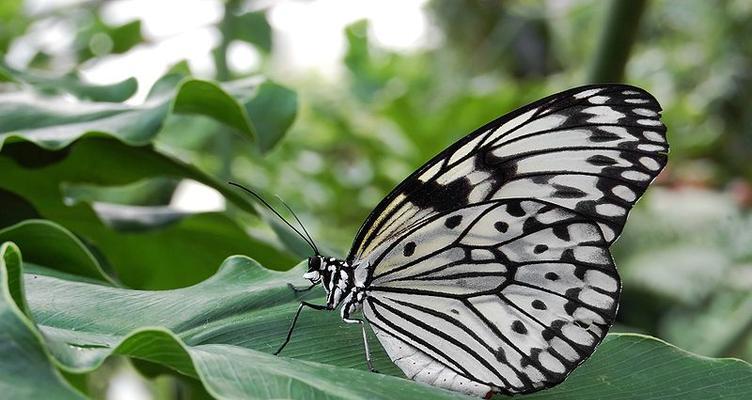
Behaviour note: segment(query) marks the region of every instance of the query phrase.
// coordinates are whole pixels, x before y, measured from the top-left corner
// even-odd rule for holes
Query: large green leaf
[[[292,125],[297,113],[298,106],[296,93],[288,88],[269,81],[261,84],[255,96],[246,103],[248,113],[254,121],[257,121],[258,139],[259,140],[258,147],[262,152],[266,152],[275,146]]]
[[[63,228],[49,221],[43,220],[28,220],[0,230],[0,242],[11,241],[24,248],[27,255],[26,261],[39,265],[56,265],[56,271],[75,275],[81,278],[87,278],[112,283],[111,279],[107,276],[96,259],[80,241],[79,239]]]
[[[195,328],[212,323],[198,313],[182,314],[178,308],[189,312],[193,295],[190,289],[160,292],[143,292],[113,288],[96,284],[70,281],[50,276],[48,267],[41,273],[27,273],[25,283],[29,292],[36,292],[40,287],[30,288],[40,278],[50,284],[65,283],[86,285],[79,300],[72,299],[69,292],[59,299],[65,303],[95,307],[94,301],[102,302],[100,311],[88,314],[110,317],[85,329],[81,324],[87,324],[75,314],[57,317],[46,314],[44,310],[36,317],[47,344],[61,366],[68,372],[86,372],[98,367],[105,358],[112,354],[126,355],[166,365],[184,374],[201,379],[208,390],[218,398],[348,398],[394,398],[395,393],[412,398],[456,398],[458,395],[385,375],[274,356],[246,348],[209,340],[203,345],[194,337],[200,333]],[[249,259],[238,258],[229,262],[224,278],[220,276],[195,288],[215,292],[236,278],[247,284],[247,279],[256,276],[262,280],[256,294],[270,290],[269,273]],[[164,304],[154,303],[157,308],[150,308],[145,319],[111,309],[127,303],[129,298],[144,306],[137,298],[148,300],[151,295],[166,295]],[[201,311],[217,322],[234,318],[232,308],[238,308],[241,316],[245,311],[242,303],[223,302],[219,308],[206,298]],[[43,389],[34,387],[34,381],[15,381],[19,386],[14,393]],[[11,268],[15,277],[13,286],[21,293],[19,277],[22,268],[16,261]],[[4,359],[13,362],[25,360],[26,353],[10,352]],[[45,297],[45,309],[49,311],[60,292]],[[173,329],[184,334],[177,336],[171,331],[162,328],[169,319],[176,323]],[[49,394],[47,398],[65,398],[66,392],[61,388]],[[240,291],[255,289],[239,285],[229,290],[237,297]],[[0,377],[13,367],[0,362]],[[115,294],[118,298],[112,303],[100,295]],[[118,328],[118,318],[123,324],[129,319],[136,323]],[[26,332],[26,340],[38,336],[34,331]],[[50,366],[42,358],[39,369]],[[270,273],[278,279],[284,275],[277,273]],[[219,313],[212,313],[211,308],[216,308]],[[28,377],[39,377],[31,372]],[[276,291],[284,286],[277,284]],[[190,340],[196,344],[185,344]],[[263,299],[254,303],[264,303]]]
[[[175,79],[167,76],[152,89],[152,95],[143,105],[133,106],[120,104],[74,101],[60,97],[43,96],[30,91],[11,92],[0,94],[0,149],[4,141],[28,140],[46,149],[57,150],[65,147],[86,134],[105,134],[131,145],[145,145],[151,143],[170,111],[205,115],[234,128],[243,135],[253,139],[255,132],[244,108],[229,94],[213,83],[195,79],[183,79],[174,90],[169,90]],[[253,87],[244,87],[245,92],[250,92]],[[226,106],[220,109],[217,104]]]
[[[254,211],[248,199],[226,185],[186,164],[161,154],[146,146],[129,146],[114,139],[98,138],[84,138],[68,147],[63,160],[49,163],[43,162],[46,152],[35,146],[22,143],[9,144],[0,155],[0,170],[11,171],[0,183],[0,188],[17,194],[28,201],[40,216],[65,226],[97,248],[112,267],[118,279],[130,287],[158,289],[179,287],[193,284],[213,274],[221,260],[233,254],[247,253],[278,269],[288,269],[297,260],[268,242],[249,236],[238,223],[221,213],[190,215],[174,222],[139,234],[114,229],[103,222],[88,203],[71,204],[65,197],[61,185],[83,183],[105,186],[118,186],[153,177],[191,178],[217,189],[230,201],[248,211]]]
[[[135,78],[129,78],[117,83],[106,85],[96,85],[83,82],[77,77],[72,75],[56,76],[51,76],[40,72],[36,73],[16,70],[0,62],[0,81],[21,83],[31,85],[37,90],[44,92],[55,93],[69,93],[80,98],[96,101],[111,102],[117,102],[124,101],[134,95],[137,89],[137,82]]]
[[[0,392],[3,398],[14,399],[83,399],[84,397],[74,390],[54,367],[43,345],[43,340],[26,317],[18,304],[22,293],[20,280],[22,267],[19,249],[11,243],[5,243],[0,246]]]
[[[702,357],[685,351],[652,337],[634,334],[609,334],[590,360],[577,370],[561,385],[525,398],[558,400],[573,399],[611,399],[615,400],[640,399],[744,399],[752,393],[752,365],[737,359],[722,359]]]
[[[444,398],[458,395],[387,375],[399,373],[374,340],[376,367],[386,374],[372,374],[364,370],[363,352],[358,327],[346,325],[339,320],[337,313],[305,310],[291,342],[281,358],[270,355],[282,339],[299,300],[287,286],[288,282],[301,283],[302,266],[286,273],[269,271],[245,256],[227,259],[216,275],[196,286],[168,291],[136,291],[57,277],[45,272],[55,266],[26,274],[24,281],[31,315],[43,334],[50,352],[65,370],[83,372],[97,368],[111,354],[126,355],[162,364],[190,376],[199,378],[213,395],[222,398]],[[628,334],[609,335],[591,359],[578,369],[562,385],[529,397],[565,399],[600,398],[619,399],[674,398],[690,399],[739,398],[752,390],[752,366],[740,360],[706,358],[693,355],[650,337]],[[313,293],[314,301],[321,301],[320,293]]]
[[[253,253],[264,265],[287,269],[295,260],[266,241],[249,237],[237,223],[222,215],[177,216],[169,226],[154,224],[155,231],[142,235],[130,235],[112,230],[98,217],[87,203],[71,204],[71,199],[66,197],[65,187],[79,185],[115,187],[155,178],[192,179],[214,188],[235,205],[249,212],[256,212],[248,198],[194,167],[150,145],[169,112],[205,115],[251,137],[255,135],[246,108],[261,101],[256,117],[265,129],[263,144],[274,143],[294,118],[295,107],[279,107],[279,111],[264,109],[269,102],[267,89],[254,90],[259,80],[249,80],[227,83],[228,92],[211,82],[189,79],[178,84],[179,76],[168,76],[156,83],[146,103],[140,106],[62,100],[25,91],[5,94],[10,98],[0,104],[0,144],[6,142],[0,157],[0,164],[7,178],[0,185],[0,197],[9,200],[9,213],[0,219],[6,226],[27,218],[47,218],[62,224],[98,248],[124,283],[141,288],[170,288],[193,284],[211,275],[220,261],[230,255],[245,251]],[[283,103],[295,94],[286,89],[280,96]],[[6,75],[17,80],[29,77],[25,75],[15,76],[10,71]],[[270,83],[261,83],[262,88],[282,88]],[[176,273],[168,266],[179,266],[181,273]],[[126,243],[140,250],[135,252]],[[57,87],[68,88],[61,83]]]
[[[214,83],[200,80],[191,80],[183,83],[175,98],[174,111],[180,113],[205,115],[228,125],[249,136],[253,139],[256,135],[255,130],[244,107],[236,100]],[[248,85],[234,89],[239,92],[248,91]]]

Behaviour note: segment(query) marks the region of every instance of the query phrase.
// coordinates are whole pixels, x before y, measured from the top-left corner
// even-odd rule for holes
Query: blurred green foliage
[[[212,55],[215,75],[195,79],[186,63],[178,63],[152,87],[143,103],[132,99],[138,89],[135,78],[100,86],[81,79],[79,69],[153,43],[139,19],[114,25],[102,17],[103,0],[62,6],[31,15],[21,0],[5,0],[0,5],[0,241],[13,240],[30,263],[53,275],[98,281],[134,289],[166,289],[193,285],[213,275],[227,255],[248,254],[265,266],[283,270],[292,267],[308,250],[295,236],[224,182],[234,179],[289,202],[322,245],[336,255],[345,254],[358,227],[373,207],[402,179],[436,153],[480,125],[523,104],[568,87],[611,77],[646,88],[662,103],[671,146],[669,166],[634,211],[613,252],[625,285],[616,331],[647,333],[706,356],[752,358],[752,110],[752,3],[745,1],[645,1],[499,2],[476,0],[432,0],[427,5],[433,39],[426,47],[410,52],[390,50],[374,44],[368,20],[347,26],[342,75],[327,80],[314,73],[285,74],[275,69],[275,36],[266,11],[240,0],[220,2],[225,16],[213,26],[219,37]],[[172,208],[179,186],[189,179],[217,190],[227,201],[227,210],[196,212]],[[75,27],[61,48],[29,47],[33,51],[22,64],[8,57],[13,46],[29,46],[27,37],[57,24]],[[254,47],[261,60],[256,71],[233,71],[228,61],[228,47],[236,40]],[[38,238],[56,242],[74,241],[59,251],[70,265],[53,266]],[[75,387],[97,393],[96,384],[66,377]],[[626,8],[635,23],[617,23]],[[191,378],[182,382],[185,392],[198,383]],[[43,355],[34,338],[26,344]],[[20,292],[10,296],[22,303]]]

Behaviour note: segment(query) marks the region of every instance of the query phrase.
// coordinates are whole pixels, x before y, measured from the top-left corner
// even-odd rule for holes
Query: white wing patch
[[[364,305],[364,314],[370,323],[378,326],[381,334],[377,335],[388,352],[394,345],[392,340],[410,344],[410,362],[397,363],[409,377],[431,363],[438,363],[444,368],[481,386],[508,393],[523,393],[538,390],[559,382],[591,353],[604,337],[615,316],[620,288],[619,279],[607,248],[608,244],[596,224],[563,207],[534,200],[493,200],[430,217],[397,239],[386,243],[363,262],[374,266]],[[392,349],[390,355],[397,358],[398,351]]]

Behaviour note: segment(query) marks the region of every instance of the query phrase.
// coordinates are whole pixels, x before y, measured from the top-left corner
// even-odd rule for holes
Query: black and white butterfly
[[[302,307],[331,311],[340,306],[342,320],[362,326],[368,366],[372,368],[363,320],[351,316],[359,309],[394,363],[411,379],[451,390],[477,395],[528,393],[556,385],[593,353],[614,321],[622,284],[608,249],[621,232],[630,209],[666,164],[668,148],[658,102],[647,91],[627,85],[594,85],[571,89],[539,100],[488,123],[447,148],[404,180],[375,208],[362,226],[345,261],[321,256],[308,235],[316,254],[308,259],[308,271],[304,275],[313,285],[322,284],[326,292],[326,304],[301,303],[282,349],[289,339]]]

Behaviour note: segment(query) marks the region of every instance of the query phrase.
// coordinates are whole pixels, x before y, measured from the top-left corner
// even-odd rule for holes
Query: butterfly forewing
[[[644,90],[624,85],[597,85],[568,90],[523,107],[476,130],[425,164],[397,187],[373,211],[359,231],[347,260],[359,270],[368,271],[363,312],[389,355],[409,377],[439,386],[480,395],[490,390],[511,393],[525,393],[556,385],[592,353],[614,321],[621,285],[608,248],[622,230],[629,210],[665,165],[668,147],[657,101]]]
[[[543,99],[504,116],[476,130],[431,160],[404,181],[381,202],[370,215],[356,237],[349,259],[355,260],[363,258],[385,241],[397,236],[424,218],[460,205],[495,199],[530,197],[547,201],[580,213],[597,223],[610,244],[621,232],[629,210],[666,163],[667,143],[665,137],[665,127],[660,121],[660,106],[652,96],[641,89],[624,85],[603,85],[572,89]]]

